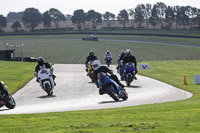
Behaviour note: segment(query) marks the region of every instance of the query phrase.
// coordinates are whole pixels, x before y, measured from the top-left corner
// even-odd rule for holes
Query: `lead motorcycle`
[[[106,93],[116,101],[119,101],[120,97],[121,98],[124,100],[128,99],[128,95],[126,91],[124,90],[126,89],[121,89],[117,84],[117,83],[108,77],[104,72],[101,72],[97,75],[100,88],[100,92],[101,90],[100,94],[102,94]]]
[[[135,68],[133,64],[133,63],[130,62],[126,64],[124,70],[124,76],[127,86],[130,86],[130,84],[133,80],[134,78],[135,80]]]
[[[53,89],[55,85],[53,80],[53,76],[52,74],[48,69],[44,68],[40,70],[38,74],[38,79],[41,87],[48,95],[49,96],[53,95]]]
[[[107,64],[108,68],[112,62],[112,60],[111,56],[106,56],[105,61],[105,63]]]
[[[8,95],[5,94],[3,90],[0,90],[0,107],[3,107],[4,105],[8,108],[11,109],[15,108],[16,104],[14,99],[8,92]],[[7,86],[3,86],[4,88],[4,90],[5,88],[7,92]]]

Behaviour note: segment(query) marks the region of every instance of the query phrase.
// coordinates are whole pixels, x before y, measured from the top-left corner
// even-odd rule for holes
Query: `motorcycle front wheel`
[[[15,107],[16,104],[15,101],[11,95],[9,93],[8,99],[4,101],[6,107],[10,109],[16,108]]]

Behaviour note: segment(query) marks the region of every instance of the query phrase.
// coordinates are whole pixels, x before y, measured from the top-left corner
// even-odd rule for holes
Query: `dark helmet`
[[[121,52],[121,55],[125,55],[125,51],[123,49]]]
[[[89,54],[90,56],[94,56],[94,51],[92,50],[90,50]]]
[[[43,57],[40,57],[37,59],[38,65],[43,66],[44,62],[44,61]]]

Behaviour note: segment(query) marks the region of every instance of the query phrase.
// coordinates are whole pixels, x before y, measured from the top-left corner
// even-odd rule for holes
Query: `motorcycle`
[[[128,95],[126,91],[124,90],[126,89],[121,89],[117,84],[117,83],[108,77],[104,72],[101,72],[97,75],[100,88],[100,94],[102,94],[106,93],[116,101],[119,101],[120,97],[121,98],[124,100],[128,99]]]
[[[1,89],[0,92],[0,107],[3,107],[4,105],[8,108],[11,109],[15,108],[16,104],[14,99],[8,92],[8,95],[6,95]],[[4,87],[7,91],[7,86],[5,86]]]
[[[93,83],[94,81],[94,73],[93,75],[94,71],[91,66],[91,62],[88,62],[87,71],[87,77],[88,75]]]
[[[124,75],[127,86],[130,86],[130,84],[133,80],[134,78],[135,80],[135,69],[134,65],[130,62],[126,64],[124,70]]]
[[[112,60],[111,56],[106,56],[105,61],[105,63],[107,64],[108,68],[109,66],[112,62]]]
[[[53,94],[53,89],[55,85],[53,79],[53,77],[51,73],[48,69],[44,68],[42,69],[41,69],[38,75],[38,78],[40,85],[45,92],[47,92],[48,96],[54,95]]]
[[[118,72],[121,78],[121,80],[124,80],[123,75],[123,60],[121,60],[118,64],[117,70],[117,74]]]

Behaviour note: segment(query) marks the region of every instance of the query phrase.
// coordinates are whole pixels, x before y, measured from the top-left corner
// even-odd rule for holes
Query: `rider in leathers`
[[[121,88],[122,90],[124,87],[124,85],[120,83],[120,82],[116,75],[114,75],[112,71],[107,67],[105,66],[101,66],[100,61],[99,60],[95,60],[94,62],[93,60],[92,67],[94,71],[94,82],[97,86],[98,89],[99,87],[97,74],[98,76],[98,73],[103,72],[107,74],[108,73],[111,75],[109,77],[115,81]],[[100,92],[102,92],[103,91],[99,90],[100,95],[104,94]]]
[[[41,57],[39,57],[37,61],[38,63],[39,64],[35,67],[35,71],[34,74],[37,79],[35,80],[38,82],[39,82],[38,77],[38,72],[43,68],[50,69],[50,71],[53,77],[53,79],[54,81],[56,76],[53,74],[53,67],[48,63],[43,61],[45,60]],[[56,86],[55,80],[54,83]]]
[[[112,61],[112,55],[110,51],[108,49],[104,56],[104,59],[105,61],[107,57],[110,57]]]
[[[88,69],[88,62],[92,61],[97,60],[97,58],[94,54],[93,50],[90,50],[89,55],[90,56],[87,56],[85,61],[86,71],[88,71],[87,67]]]

